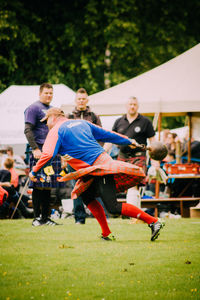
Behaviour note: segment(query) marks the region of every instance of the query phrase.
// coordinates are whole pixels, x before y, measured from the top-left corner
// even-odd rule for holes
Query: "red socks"
[[[95,200],[91,202],[87,206],[93,215],[97,220],[100,225],[102,230],[102,234],[104,237],[108,236],[111,232],[108,226],[105,213],[103,208],[100,203],[96,200]],[[133,205],[127,203],[123,203],[122,205],[122,209],[121,213],[122,215],[135,218],[140,219],[147,223],[147,224],[151,224],[153,222],[157,222],[158,219],[149,215],[137,207]]]
[[[108,226],[107,219],[106,221],[106,216],[103,208],[100,203],[96,200],[90,202],[87,206],[89,210],[90,210],[93,215],[97,220],[100,225],[102,230],[102,234],[104,237],[108,236],[111,232]]]
[[[151,216],[143,211],[139,208],[131,204],[125,203],[122,204],[122,209],[121,214],[125,216],[136,218],[142,220],[148,224],[151,224],[153,222],[157,222],[158,219],[154,217]]]

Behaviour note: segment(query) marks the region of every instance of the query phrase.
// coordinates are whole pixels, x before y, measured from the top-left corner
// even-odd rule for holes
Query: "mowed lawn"
[[[130,299],[154,300],[173,299],[181,300],[186,299],[200,299],[200,219],[167,219],[165,228],[161,232],[159,239],[154,242],[150,242],[150,230],[146,224],[130,224],[130,219],[110,219],[110,226],[117,240],[113,242],[107,242],[99,240],[100,228],[95,219],[87,219],[86,225],[75,225],[73,219],[57,220],[64,225],[52,227],[47,226],[31,227],[31,220],[0,220],[0,299],[11,300],[30,299],[67,300],[81,300],[100,299],[104,300],[117,299],[123,300]]]

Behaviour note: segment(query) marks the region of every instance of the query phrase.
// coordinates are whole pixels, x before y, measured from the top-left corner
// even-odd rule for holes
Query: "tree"
[[[54,83],[63,83],[75,90],[82,86],[86,88],[89,94],[104,90],[104,75],[108,70],[108,66],[105,55],[106,49],[109,49],[109,71],[108,79],[111,86],[115,85],[136,76],[161,64],[187,50],[199,42],[200,36],[199,20],[200,16],[200,4],[198,0],[188,1],[182,5],[182,1],[178,0],[171,1],[163,0],[158,1],[148,0],[144,1],[134,0],[109,0],[99,0],[47,1],[34,0],[33,2],[16,0],[2,1],[0,15],[0,92],[12,84],[39,84],[46,81]]]

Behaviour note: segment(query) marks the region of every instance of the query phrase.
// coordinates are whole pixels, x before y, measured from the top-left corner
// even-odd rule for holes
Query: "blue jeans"
[[[79,222],[84,224],[85,223],[86,215],[86,214],[83,202],[81,197],[79,195],[79,197],[73,200],[74,214],[75,218],[75,222]],[[74,180],[71,180],[70,182],[72,186],[73,189],[76,183],[76,180],[72,179]],[[68,163],[68,170],[69,172],[73,172],[75,171]]]

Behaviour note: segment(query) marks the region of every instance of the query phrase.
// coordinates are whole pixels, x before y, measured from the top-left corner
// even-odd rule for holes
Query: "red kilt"
[[[133,186],[137,185],[145,178],[145,174],[142,168],[125,162],[114,160],[104,151],[95,161],[92,166],[80,169],[72,173],[67,174],[62,178],[58,181],[67,181],[73,179],[78,180],[73,190],[71,195],[74,200],[89,187],[94,179],[91,178],[84,182],[84,176],[101,176],[110,174],[114,175],[116,186],[116,192],[122,192]]]
[[[133,164],[142,168],[146,175],[147,170],[146,161],[146,157],[145,155],[141,155],[139,156],[130,157],[126,158],[123,158],[119,156],[118,157],[117,159],[121,161],[122,161]],[[146,179],[144,178],[140,183],[140,184],[145,185],[146,183]]]

